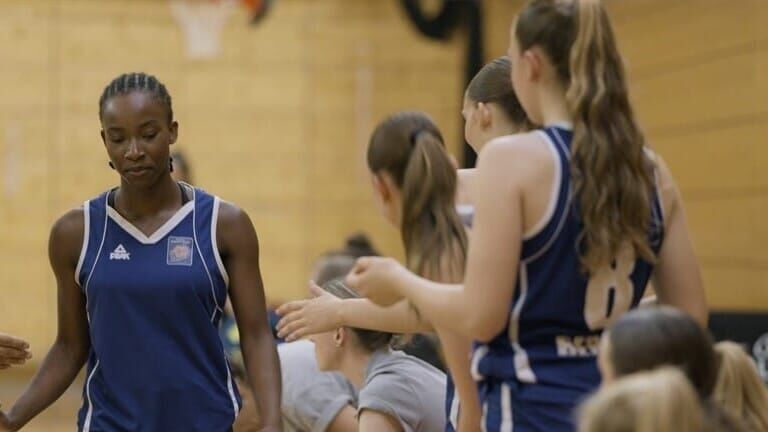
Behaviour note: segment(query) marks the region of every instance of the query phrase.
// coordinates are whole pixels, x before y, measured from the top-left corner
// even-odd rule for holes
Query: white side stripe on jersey
[[[500,432],[513,432],[513,414],[511,402],[511,390],[508,384],[502,384],[501,389],[501,419]]]
[[[535,383],[537,379],[530,365],[530,362],[526,351],[519,343],[519,324],[520,318],[525,302],[528,290],[527,266],[524,262],[519,265],[520,294],[517,301],[514,305],[510,320],[508,337],[514,350],[514,365],[517,378],[522,382],[531,383]]]
[[[98,368],[99,364],[99,360],[98,359],[95,365],[88,378],[86,385],[86,396],[88,404],[88,408],[84,422],[83,427],[83,432],[89,432],[90,430],[93,412],[93,405],[91,396],[90,389],[91,382]]]
[[[229,277],[220,255],[217,242],[217,231],[218,217],[221,201],[218,197],[214,197],[213,210],[211,228],[211,236],[213,252],[219,271],[228,289],[229,286]]]
[[[83,205],[84,223],[84,228],[83,241],[81,246],[81,250],[78,261],[75,271],[74,275],[75,281],[78,286],[81,286],[80,275],[85,257],[87,253],[90,235],[90,201],[85,201]]]
[[[86,309],[87,319],[90,326],[89,301],[88,290],[91,279],[97,264],[100,258],[101,253],[103,249],[104,244],[106,237],[108,222],[108,217],[105,211],[103,223],[103,229],[101,241],[89,273],[87,275],[86,281],[83,289],[86,300]],[[105,195],[104,204],[107,207],[107,198]]]

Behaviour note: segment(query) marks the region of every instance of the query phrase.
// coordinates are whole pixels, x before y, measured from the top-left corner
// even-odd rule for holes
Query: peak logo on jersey
[[[178,237],[172,236],[168,238],[167,259],[167,265],[176,265],[191,266],[193,259],[193,239],[190,237]]]
[[[130,260],[130,253],[126,250],[122,244],[119,244],[114,250],[114,251],[110,253],[109,259],[112,260]]]

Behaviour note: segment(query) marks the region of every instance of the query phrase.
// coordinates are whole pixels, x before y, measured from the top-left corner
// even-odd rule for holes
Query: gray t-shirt
[[[399,351],[384,349],[374,353],[369,362],[364,383],[359,393],[358,402],[358,412],[369,409],[391,416],[399,422],[405,432],[444,432],[446,423],[445,405],[446,375],[427,363]]]
[[[324,432],[342,408],[348,405],[355,406],[356,394],[354,387],[341,374],[321,371],[317,367],[313,343],[303,340],[295,342],[282,344],[277,348],[280,361],[282,376],[282,408],[283,428],[284,432]]]

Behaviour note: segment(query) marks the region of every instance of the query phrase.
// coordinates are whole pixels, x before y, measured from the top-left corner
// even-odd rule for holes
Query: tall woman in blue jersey
[[[528,3],[512,27],[509,52],[514,89],[532,122],[545,126],[540,131],[492,140],[481,152],[473,189],[476,211],[464,285],[441,285],[414,276],[393,260],[383,258],[361,259],[347,282],[363,294],[385,306],[406,296],[432,324],[453,329],[479,341],[473,357],[473,371],[480,385],[486,431],[573,431],[572,409],[579,400],[600,383],[595,359],[601,330],[638,303],[651,276],[660,302],[684,309],[704,325],[707,313],[699,267],[694,255],[679,193],[665,164],[647,148],[630,106],[623,66],[605,9],[597,0],[535,0]]]
[[[0,430],[17,430],[57,399],[88,360],[82,407],[78,417],[79,431],[185,431],[222,432],[230,430],[241,404],[216,330],[226,298],[230,293],[239,324],[242,347],[249,379],[257,395],[263,431],[280,431],[280,373],[271,334],[266,321],[263,287],[258,264],[258,239],[248,216],[240,208],[171,178],[170,146],[176,141],[178,130],[166,87],[153,77],[139,72],[116,77],[105,89],[99,104],[102,135],[110,165],[120,176],[120,185],[64,215],[53,227],[48,248],[58,287],[58,335],[32,382],[7,415],[0,413]]]

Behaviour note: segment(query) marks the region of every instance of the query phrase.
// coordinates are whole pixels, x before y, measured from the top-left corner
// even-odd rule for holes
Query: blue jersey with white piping
[[[82,407],[78,416],[79,431],[190,431],[221,432],[230,430],[239,410],[241,400],[231,374],[217,329],[227,295],[228,277],[217,248],[216,231],[220,199],[185,184],[181,189],[187,202],[162,226],[148,237],[120,215],[110,204],[112,190],[84,203],[85,231],[82,250],[75,277],[86,297],[91,347],[89,355]]]
[[[593,275],[586,274],[580,263],[580,237],[583,227],[572,187],[570,163],[572,131],[564,127],[549,127],[537,132],[549,148],[555,163],[555,177],[548,210],[540,223],[524,235],[514,294],[510,307],[508,321],[503,331],[487,344],[475,344],[471,371],[479,383],[483,404],[485,428],[491,430],[524,432],[537,430],[556,431],[573,431],[573,409],[580,400],[599,385],[600,377],[596,363],[599,338],[604,328],[628,310],[638,305],[653,270],[652,264],[635,256],[631,247],[624,247],[611,265]],[[653,195],[648,238],[653,251],[658,254],[663,236],[663,216],[657,190]]]

